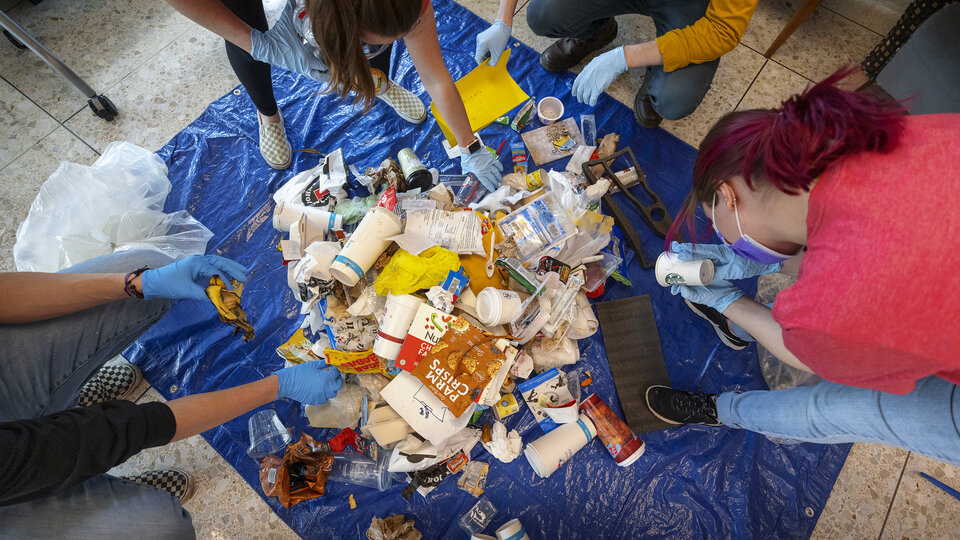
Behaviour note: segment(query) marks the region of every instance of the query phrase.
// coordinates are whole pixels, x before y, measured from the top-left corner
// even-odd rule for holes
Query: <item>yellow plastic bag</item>
[[[446,278],[449,272],[458,270],[461,265],[458,255],[451,251],[435,245],[417,255],[413,255],[402,249],[398,250],[374,282],[375,289],[378,295],[384,296],[390,293],[396,295],[407,294],[439,284]]]

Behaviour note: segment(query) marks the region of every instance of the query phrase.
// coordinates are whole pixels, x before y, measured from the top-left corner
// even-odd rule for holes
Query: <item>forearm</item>
[[[227,8],[220,0],[166,0],[170,5],[185,16],[237,46],[248,52],[251,50],[251,27]]]
[[[180,440],[203,432],[235,418],[251,410],[276,400],[278,391],[278,377],[273,375],[261,380],[229,389],[183,397],[167,403],[176,418],[176,430],[173,441]]]
[[[476,138],[471,127],[461,97],[452,80],[448,77],[447,81],[442,80],[431,83],[425,83],[425,87],[436,105],[441,115],[447,123],[460,146],[467,146]]]
[[[777,321],[773,318],[771,309],[747,297],[741,297],[730,305],[723,313],[729,320],[735,323],[748,332],[755,340],[783,362],[795,368],[810,372],[811,370],[794,356],[784,345],[782,334],[782,329]]]
[[[663,61],[662,55],[655,41],[651,41],[642,43],[629,45],[624,46],[624,53],[628,67],[632,68],[662,65]]]
[[[513,16],[516,9],[517,0],[501,0],[500,3],[496,18],[504,22],[508,26],[513,27]]]
[[[0,273],[0,324],[11,324],[32,322],[47,319],[72,313],[128,297],[124,289],[124,274],[87,274],[15,272],[13,273]],[[142,291],[139,275],[132,283],[138,291]]]

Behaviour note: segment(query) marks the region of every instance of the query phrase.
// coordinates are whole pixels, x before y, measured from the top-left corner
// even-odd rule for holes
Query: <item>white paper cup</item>
[[[578,451],[596,436],[596,428],[586,415],[581,415],[576,422],[561,425],[535,441],[527,444],[524,450],[524,454],[534,471],[542,478],[547,478]]]
[[[541,123],[545,125],[550,124],[558,120],[562,117],[564,111],[564,107],[561,101],[554,97],[546,97],[541,99],[537,107],[538,116]]]
[[[324,233],[330,229],[342,229],[342,216],[317,208],[280,202],[275,207],[272,219],[273,227],[279,231],[286,232],[290,230],[291,226],[300,221],[301,216],[305,216],[318,226],[324,228]]]
[[[706,259],[682,262],[678,260],[678,255],[670,252],[663,252],[657,259],[655,272],[658,283],[663,286],[681,285],[696,286],[707,285],[712,281],[714,274],[714,266],[712,260]]]
[[[528,536],[525,532],[522,525],[518,519],[514,518],[503,525],[496,531],[497,540],[529,540]]]
[[[493,287],[487,287],[477,295],[476,310],[478,320],[483,324],[489,326],[496,326],[508,323],[515,319],[520,312],[522,300],[518,292],[500,289]]]
[[[376,260],[387,248],[391,242],[388,238],[400,233],[402,229],[400,218],[390,211],[382,207],[374,207],[368,211],[353,234],[336,257],[330,268],[330,273],[339,281],[351,287],[355,285]]]
[[[420,305],[423,304],[423,300],[411,295],[398,295],[388,294],[385,306],[385,312],[380,324],[373,347],[373,353],[389,361],[395,361]]]
[[[497,540],[497,538],[492,536],[487,535],[483,534],[475,533],[471,535],[471,540]]]

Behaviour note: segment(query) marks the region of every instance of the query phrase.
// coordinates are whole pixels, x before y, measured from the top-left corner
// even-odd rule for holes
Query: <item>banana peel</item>
[[[241,308],[241,299],[243,284],[236,280],[230,280],[231,291],[226,286],[219,275],[213,275],[210,280],[209,285],[205,290],[208,297],[217,310],[222,322],[236,327],[235,335],[243,331],[242,341],[247,342],[255,338],[254,328],[247,320],[245,311]]]

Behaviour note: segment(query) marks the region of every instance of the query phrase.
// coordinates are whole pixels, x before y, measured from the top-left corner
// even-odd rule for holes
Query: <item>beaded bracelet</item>
[[[127,295],[131,297],[135,297],[141,299],[145,299],[142,291],[137,290],[133,283],[132,283],[134,279],[142,274],[149,267],[142,267],[127,274],[124,279],[124,289]]]

